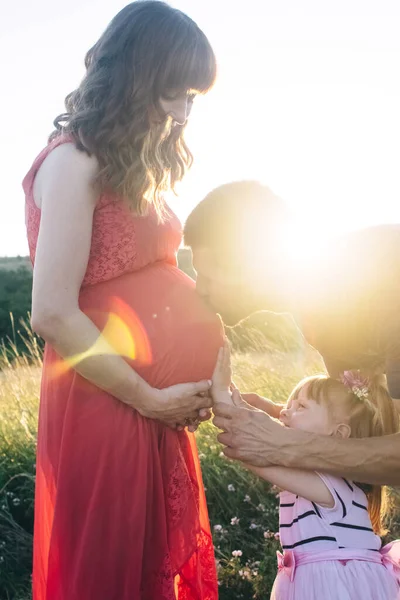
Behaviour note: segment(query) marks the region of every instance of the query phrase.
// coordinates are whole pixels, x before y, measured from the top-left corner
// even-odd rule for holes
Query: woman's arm
[[[282,489],[292,493],[327,508],[332,508],[335,502],[331,493],[320,477],[314,472],[301,469],[293,469],[282,467],[258,467],[244,464],[248,469],[258,476]]]
[[[107,353],[107,340],[102,339],[103,354],[91,355],[87,352],[99,339],[101,333],[90,319],[80,310],[78,301],[80,288],[87,266],[90,251],[93,215],[98,195],[94,188],[93,182],[98,168],[96,160],[79,151],[71,144],[64,144],[57,148],[47,157],[39,171],[35,185],[35,199],[41,210],[41,221],[36,253],[33,281],[32,308],[32,327],[40,335],[65,359],[86,353],[86,357],[73,367],[82,376],[147,417],[163,420],[173,426],[187,417],[194,418],[198,416],[197,409],[211,406],[211,400],[196,395],[209,390],[210,382],[185,384],[162,390],[152,388],[111,348]]]

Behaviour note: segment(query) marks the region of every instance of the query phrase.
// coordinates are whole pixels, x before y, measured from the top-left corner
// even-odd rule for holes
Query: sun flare
[[[290,273],[296,277],[306,276],[322,266],[332,248],[332,242],[336,236],[340,236],[340,232],[333,227],[328,232],[326,229],[322,232],[311,224],[297,220],[283,226],[271,234],[263,222],[257,219],[257,215],[253,215],[242,224],[244,233],[239,254],[240,268],[246,272],[251,285],[262,285],[264,277],[268,278],[270,276],[287,278]]]

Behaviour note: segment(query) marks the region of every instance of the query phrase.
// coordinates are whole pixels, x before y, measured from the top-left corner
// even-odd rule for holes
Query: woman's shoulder
[[[61,174],[64,179],[72,174],[79,177],[92,179],[97,173],[99,168],[97,159],[94,155],[90,155],[86,152],[78,149],[73,141],[69,140],[64,143],[56,145],[54,148],[50,148],[41,165],[41,171],[45,176],[58,179]]]
[[[36,200],[44,181],[56,182],[68,180],[70,184],[71,175],[74,181],[81,179],[93,180],[98,171],[98,162],[94,155],[90,156],[85,152],[78,149],[73,139],[69,136],[59,136],[49,142],[45,148],[37,155],[30,168],[24,178],[22,184],[28,204],[34,200],[36,205],[40,208],[40,202]]]

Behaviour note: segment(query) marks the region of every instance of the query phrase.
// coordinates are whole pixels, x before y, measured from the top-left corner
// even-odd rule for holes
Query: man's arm
[[[219,441],[226,446],[224,452],[228,457],[261,467],[276,465],[330,473],[335,475],[352,479],[356,481],[374,484],[400,486],[400,434],[371,438],[345,440],[328,436],[323,436],[283,427],[263,412],[244,408],[246,403],[242,402],[239,406],[230,406],[223,404],[216,404],[213,409],[215,415],[214,424],[224,432],[218,435]]]
[[[305,433],[309,439],[296,440],[286,459],[292,466],[301,467],[308,470],[315,470],[365,483],[396,486],[400,486],[400,433],[394,435],[371,438],[357,439],[353,438],[345,440],[326,436],[315,436]],[[303,444],[307,444],[306,448],[302,450]]]

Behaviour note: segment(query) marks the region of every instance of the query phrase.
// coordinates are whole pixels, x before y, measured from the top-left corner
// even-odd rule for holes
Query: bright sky
[[[300,228],[307,235],[307,226],[317,230],[322,239],[337,232],[372,224],[400,221],[400,2],[395,0],[195,0],[175,0],[171,3],[194,18],[210,38],[219,60],[219,80],[215,89],[194,107],[187,138],[195,157],[195,166],[181,188],[180,198],[172,204],[183,220],[192,207],[215,185],[236,179],[256,178],[267,184],[298,213]],[[0,11],[0,67],[3,86],[0,101],[2,123],[0,150],[2,169],[0,212],[0,256],[28,254],[24,223],[24,200],[20,182],[35,157],[44,146],[55,116],[63,111],[64,96],[78,85],[83,73],[83,59],[86,51],[97,39],[110,20],[127,2],[98,0],[21,0],[2,4]]]

